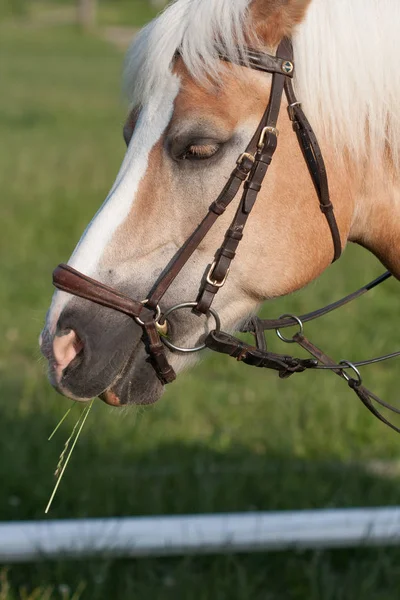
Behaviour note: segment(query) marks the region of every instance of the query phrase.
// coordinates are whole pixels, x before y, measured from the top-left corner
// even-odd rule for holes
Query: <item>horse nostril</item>
[[[71,329],[59,332],[55,337],[53,341],[53,353],[56,364],[56,369],[61,372],[66,368],[83,349],[83,343],[74,331]]]

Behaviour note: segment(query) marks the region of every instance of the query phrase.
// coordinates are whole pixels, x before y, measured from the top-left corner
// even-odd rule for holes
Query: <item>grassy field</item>
[[[197,369],[178,379],[160,403],[151,408],[116,411],[97,401],[54,503],[50,518],[117,516],[388,505],[400,503],[399,437],[374,419],[338,378],[328,373],[305,374],[283,382],[270,373],[250,369],[223,357],[209,356]],[[51,271],[56,264],[68,258],[82,230],[109,190],[123,155],[122,127],[125,109],[118,90],[122,56],[110,46],[65,27],[51,30],[8,27],[0,31],[1,92],[0,97],[1,258],[0,267],[0,520],[44,519],[44,509],[53,485],[52,474],[70,427],[66,425],[51,444],[45,440],[69,404],[49,387],[36,342],[52,292]],[[400,593],[400,551],[396,549],[363,550],[226,556],[184,557],[173,559],[66,562],[0,566],[0,600],[359,600],[398,600]],[[399,285],[389,281],[382,289],[318,323],[306,327],[311,337],[338,358],[361,358],[398,348]],[[296,313],[309,310],[350,291],[380,273],[383,268],[364,251],[350,247],[341,261],[307,290],[264,307],[265,314],[276,316],[288,310]],[[383,397],[394,400],[398,389],[398,363],[370,367],[365,373],[367,383]]]
[[[76,19],[77,9],[77,0],[0,0],[0,20],[14,18],[37,22],[45,20],[49,23],[63,21],[72,21]],[[97,0],[96,23],[100,26],[107,26],[140,27],[154,17],[157,11],[148,0]]]

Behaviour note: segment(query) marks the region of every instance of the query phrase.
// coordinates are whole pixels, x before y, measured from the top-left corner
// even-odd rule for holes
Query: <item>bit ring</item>
[[[204,343],[198,346],[191,348],[184,348],[177,346],[171,342],[168,338],[163,336],[161,339],[164,344],[172,351],[184,353],[193,353],[198,352],[206,348],[206,346]],[[197,302],[185,302],[174,306],[169,309],[162,315],[162,319],[160,325],[164,323],[169,315],[178,310],[185,308],[193,308],[197,306]],[[207,311],[206,316],[211,315],[215,321],[215,330],[220,331],[221,327],[221,323],[220,318],[217,312],[212,308]]]
[[[304,331],[304,328],[303,323],[300,318],[294,315],[290,314],[284,314],[279,317],[279,319],[286,318],[291,318],[295,320],[298,324],[300,328],[298,334],[302,335]],[[287,338],[281,333],[280,328],[276,328],[276,333],[279,339],[284,342],[289,344],[296,343],[296,342],[297,341],[292,338]]]
[[[357,387],[358,387],[363,384],[362,383],[362,378],[360,373],[357,367],[351,362],[346,360],[339,361],[339,365],[344,365],[344,366],[353,370],[357,377],[357,379],[352,378],[346,373],[344,369],[342,370],[342,374],[344,378],[349,383],[352,379],[357,383],[353,384]]]

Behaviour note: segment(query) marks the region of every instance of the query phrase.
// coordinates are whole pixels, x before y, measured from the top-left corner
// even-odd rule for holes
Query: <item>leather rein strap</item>
[[[58,265],[53,274],[53,284],[59,289],[128,315],[142,327],[145,346],[157,375],[164,385],[177,378],[166,357],[165,346],[180,351],[160,336],[159,325],[164,319],[159,306],[164,295],[216,221],[243,188],[235,215],[211,266],[207,268],[196,303],[184,304],[193,307],[194,313],[209,315],[215,295],[225,282],[249,217],[256,202],[277,146],[278,134],[277,124],[284,92],[288,102],[288,112],[319,200],[320,208],[326,219],[333,240],[333,263],[340,257],[342,249],[340,234],[330,197],[326,169],[317,139],[294,92],[292,81],[294,70],[292,42],[286,38],[279,44],[276,57],[248,47],[245,55],[237,59],[238,65],[272,74],[272,81],[269,102],[257,129],[244,152],[240,156],[226,184],[204,218],[178,252],[151,291],[146,301],[138,302],[64,264]],[[272,320],[261,320],[255,317],[241,330],[253,333],[257,346],[252,346],[218,329],[211,331],[204,344],[213,351],[227,354],[250,365],[277,370],[282,378],[310,369],[327,368],[344,378],[369,410],[382,421],[394,429],[400,431],[375,409],[372,400],[396,412],[394,408],[379,399],[361,384],[361,377],[355,364],[343,361],[338,365],[303,336],[303,323],[321,316],[349,302],[386,280],[392,274],[386,273],[375,281],[337,302],[299,318],[291,315]],[[296,342],[312,355],[312,359],[302,359],[268,352],[264,333],[275,328],[283,341]],[[288,341],[280,333],[280,329],[297,324],[301,325],[301,331]],[[358,375],[356,379],[349,377],[345,371],[350,368]],[[400,354],[393,354],[362,363],[376,362]],[[221,53],[220,60],[230,60]],[[178,305],[169,311],[176,310],[183,305]]]

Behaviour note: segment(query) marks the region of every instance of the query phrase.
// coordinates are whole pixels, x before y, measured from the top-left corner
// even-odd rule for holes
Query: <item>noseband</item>
[[[255,204],[277,146],[278,134],[277,124],[284,92],[287,98],[289,115],[318,197],[320,208],[326,219],[333,241],[333,263],[340,257],[342,248],[340,235],[329,193],[328,180],[324,162],[317,139],[294,92],[292,82],[294,71],[293,51],[291,41],[285,38],[279,45],[276,57],[257,50],[247,49],[245,55],[237,60],[238,65],[273,74],[269,102],[255,133],[244,152],[238,157],[236,165],[223,189],[201,222],[176,254],[171,263],[157,282],[146,300],[139,302],[89,277],[64,264],[58,265],[53,274],[53,284],[59,289],[128,315],[142,327],[145,347],[157,375],[163,384],[171,383],[177,376],[168,361],[165,350],[166,345],[172,352],[195,352],[207,347],[214,351],[230,355],[245,363],[278,371],[281,378],[310,369],[330,369],[345,380],[369,410],[378,418],[396,431],[400,430],[379,413],[371,401],[375,401],[394,412],[399,412],[364,387],[357,367],[397,356],[400,352],[359,363],[344,361],[337,364],[304,336],[303,324],[340,307],[380,284],[391,276],[389,272],[342,300],[301,317],[286,315],[274,320],[264,320],[254,317],[240,331],[254,334],[256,345],[252,346],[222,331],[218,315],[211,306],[215,296],[225,283],[248,219]],[[211,266],[207,268],[196,301],[182,303],[169,309],[163,315],[160,306],[162,298],[211,228],[238,194],[243,189],[236,213]],[[209,333],[203,345],[190,349],[176,347],[164,334],[168,315],[183,308],[191,308],[196,315],[213,316],[216,328]],[[281,340],[288,343],[296,343],[308,351],[314,358],[304,359],[268,352],[264,333],[271,329],[276,331]],[[299,332],[289,339],[283,336],[280,329],[299,324]],[[354,372],[355,378],[348,375],[347,370]],[[221,53],[221,60],[230,60]]]

